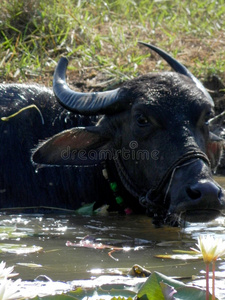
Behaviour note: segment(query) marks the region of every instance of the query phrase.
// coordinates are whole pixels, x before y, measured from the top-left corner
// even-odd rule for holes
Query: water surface
[[[174,228],[170,227],[156,228],[152,224],[152,220],[146,216],[107,216],[43,215],[1,215],[0,221],[1,235],[1,243],[25,244],[29,246],[35,245],[44,248],[40,252],[29,254],[0,253],[0,259],[6,262],[8,266],[15,265],[15,270],[23,280],[33,280],[38,276],[42,274],[46,275],[55,281],[68,281],[92,278],[101,274],[109,274],[122,272],[126,273],[134,264],[138,264],[152,271],[157,271],[169,276],[180,277],[185,277],[187,282],[192,281],[192,276],[204,277],[205,266],[202,261],[193,261],[162,259],[156,258],[155,255],[162,254],[172,254],[173,249],[188,250],[195,245],[197,238],[200,234],[213,234],[225,240],[225,221],[223,216],[210,223],[189,224],[184,228]],[[123,250],[112,253],[112,257],[109,256],[110,248],[98,249],[66,246],[67,241],[78,243],[85,238],[93,241],[97,244],[102,244],[114,247],[125,247],[124,252]],[[225,297],[225,271],[225,262],[221,259],[217,264],[217,293]],[[24,233],[26,237],[4,235],[4,228],[11,228],[17,233]],[[129,246],[131,251],[125,251]],[[225,181],[219,178],[220,183]]]

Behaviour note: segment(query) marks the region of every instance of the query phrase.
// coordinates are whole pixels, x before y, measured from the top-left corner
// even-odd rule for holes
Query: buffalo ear
[[[35,164],[46,165],[65,165],[86,166],[90,166],[98,164],[104,157],[104,151],[106,152],[108,151],[104,149],[109,141],[101,135],[101,126],[96,126],[98,127],[92,126],[94,127],[78,127],[63,131],[60,133],[55,135],[46,141],[39,145],[39,146],[34,152],[32,156],[32,160]],[[99,155],[100,150],[103,152]]]
[[[210,131],[209,140],[207,144],[207,148],[206,150],[207,156],[208,156],[211,163],[211,166],[212,170],[216,171],[216,169],[220,162],[220,160],[224,150],[225,140],[220,137],[211,132]]]

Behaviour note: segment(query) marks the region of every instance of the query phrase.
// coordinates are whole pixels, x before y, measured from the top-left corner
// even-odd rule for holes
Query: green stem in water
[[[39,108],[34,104],[27,106],[23,108],[11,115],[6,117],[2,117],[1,120],[3,121],[7,121],[11,118],[15,117],[16,116],[22,112],[26,110],[31,108],[35,108],[39,113],[41,117],[42,123],[44,126],[44,121],[43,116]]]
[[[215,300],[215,260],[213,260],[212,265],[212,300]]]
[[[206,300],[209,300],[209,263],[206,263]]]

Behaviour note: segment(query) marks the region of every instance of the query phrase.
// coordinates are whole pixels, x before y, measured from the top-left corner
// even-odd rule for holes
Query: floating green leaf
[[[175,289],[176,293],[173,294],[174,298],[166,298],[168,299],[191,300],[195,299],[196,300],[205,300],[206,296],[206,294],[205,290],[200,289],[200,288],[188,286],[183,283],[176,280],[170,278],[160,273],[156,272],[154,272],[147,280],[143,285],[137,295],[137,298],[141,300],[165,300],[165,298],[163,294],[162,289],[165,289],[165,285],[161,285],[162,282],[167,285]],[[211,296],[210,294],[210,298],[211,300]]]
[[[1,252],[5,253],[20,254],[28,254],[38,252],[42,250],[43,250],[43,248],[38,246],[32,245],[34,246],[29,246],[22,244],[14,244],[0,243],[0,254]]]
[[[38,297],[33,298],[33,300],[54,300],[52,299],[57,300],[67,300],[76,299],[78,300],[78,298],[76,298],[70,295],[64,294],[60,295],[53,295],[41,297],[37,296]]]
[[[167,277],[157,272],[154,272],[144,284],[138,293],[138,296],[137,294],[138,299],[145,300],[149,299],[154,300],[164,300],[164,298],[160,284],[161,281],[170,285],[174,287],[175,289],[176,282],[173,282],[175,281],[171,279],[171,280]],[[181,283],[181,287],[183,285],[185,285]]]
[[[74,291],[71,291],[65,294],[57,295],[52,295],[41,297],[38,296],[32,299],[37,300],[53,300],[51,299],[58,300],[67,300],[75,299],[80,300],[85,298],[90,299],[92,299],[92,297],[99,299],[104,299],[108,298],[112,300],[123,300],[121,299],[132,300],[136,295],[137,294],[128,290],[119,289],[113,290],[103,290],[100,286],[99,288],[95,287],[94,287],[90,289],[83,289],[81,286]]]
[[[93,209],[95,202],[94,203],[86,204],[81,207],[75,211],[76,214],[81,215],[93,215]]]
[[[8,239],[13,238],[21,238],[26,237],[28,236],[27,232],[23,231],[18,231],[17,227],[15,226],[0,226],[0,240]]]
[[[32,268],[41,268],[42,266],[43,265],[32,263],[15,263],[18,265],[27,267]]]
[[[202,259],[202,256],[198,255],[182,254],[168,254],[164,255],[155,255],[156,258],[167,259],[184,260],[197,260]]]
[[[175,254],[169,254],[155,255],[156,258],[166,259],[185,260],[195,260],[202,259],[202,255],[200,254],[198,254],[194,251],[177,250],[173,250],[174,253],[177,253]]]

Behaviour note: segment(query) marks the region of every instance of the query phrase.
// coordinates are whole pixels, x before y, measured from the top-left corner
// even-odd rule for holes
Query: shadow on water
[[[0,219],[0,233],[1,243],[25,244],[29,246],[35,245],[44,249],[40,252],[19,254],[3,252],[0,253],[0,260],[5,261],[9,267],[15,265],[15,270],[23,280],[33,280],[42,273],[55,281],[68,281],[80,279],[87,279],[100,274],[117,274],[126,273],[134,264],[138,264],[152,271],[157,271],[169,276],[180,277],[185,277],[187,282],[192,280],[192,276],[204,277],[205,266],[202,261],[192,261],[165,259],[156,258],[155,255],[164,254],[172,254],[173,249],[187,250],[195,246],[196,239],[201,234],[213,234],[225,239],[225,220],[221,217],[210,223],[190,224],[183,228],[175,228],[169,227],[155,228],[151,219],[145,216],[127,216],[123,217],[113,216],[106,217],[100,216],[75,216],[59,215],[55,216],[33,215],[2,215]],[[219,292],[225,295],[225,270],[225,262],[221,259],[217,264],[217,286],[222,286]],[[67,246],[67,241],[78,244],[88,240],[98,246],[94,247],[81,247]],[[220,184],[225,185],[225,180],[219,178]],[[109,255],[113,247],[118,250]],[[198,284],[205,284],[198,280]]]

